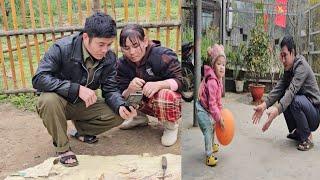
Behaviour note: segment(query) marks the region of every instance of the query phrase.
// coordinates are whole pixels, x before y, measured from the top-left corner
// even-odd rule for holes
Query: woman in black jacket
[[[123,55],[118,61],[117,78],[123,96],[126,98],[132,93],[142,91],[143,97],[139,111],[138,116],[132,119],[128,119],[119,127],[122,129],[128,129],[140,125],[146,125],[148,121],[146,114],[156,117],[158,120],[163,122],[164,128],[164,132],[161,141],[164,146],[171,146],[176,142],[178,130],[178,121],[181,117],[181,94],[177,91],[181,90],[182,82],[181,66],[176,54],[172,50],[161,46],[159,41],[149,41],[145,35],[142,26],[135,24],[124,26],[120,34],[120,44]]]

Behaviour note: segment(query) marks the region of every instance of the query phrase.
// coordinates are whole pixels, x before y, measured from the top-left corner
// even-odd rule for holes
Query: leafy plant
[[[207,51],[208,47],[212,46],[217,43],[219,43],[219,28],[214,26],[212,26],[207,28],[202,32],[201,47],[201,58],[203,62],[203,64],[210,64],[210,61],[207,56]]]
[[[259,79],[266,74],[269,70],[270,62],[269,64],[270,58],[268,44],[269,46],[268,35],[268,34],[263,31],[261,27],[257,27],[251,30],[251,37],[249,41],[248,48],[245,54],[245,58],[247,70],[254,76],[255,80],[255,84],[259,84]]]
[[[240,73],[240,72],[245,66],[244,55],[246,51],[246,47],[245,44],[240,44],[240,46],[239,47],[231,48],[227,48],[227,52],[226,54],[228,61],[228,63],[227,64],[229,68],[233,70],[233,76],[234,80],[241,80]]]

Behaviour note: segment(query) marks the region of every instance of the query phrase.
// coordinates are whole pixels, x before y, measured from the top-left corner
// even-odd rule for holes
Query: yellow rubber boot
[[[209,156],[207,156],[206,161],[206,165],[211,166],[216,166],[216,165],[218,161],[216,157],[215,158],[214,154],[213,154]]]
[[[219,150],[219,144],[213,144],[212,149],[213,149],[213,153],[217,153]]]

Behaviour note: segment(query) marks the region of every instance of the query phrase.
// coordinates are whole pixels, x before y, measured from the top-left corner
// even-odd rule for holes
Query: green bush
[[[257,27],[251,30],[251,38],[250,38],[247,50],[245,54],[246,67],[248,71],[252,74],[256,81],[254,82],[257,84],[259,83],[259,79],[269,72],[270,60],[269,50],[268,47],[269,43],[268,38],[268,34],[263,31],[261,27]]]

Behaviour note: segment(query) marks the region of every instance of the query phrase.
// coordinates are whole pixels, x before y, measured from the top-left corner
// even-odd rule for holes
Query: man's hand
[[[163,82],[159,81],[157,82],[147,82],[144,86],[142,91],[144,95],[148,97],[149,98],[150,98],[156,93],[160,90],[161,90],[163,86]]]
[[[130,93],[136,92],[137,91],[141,91],[143,86],[144,86],[145,82],[144,80],[139,78],[135,77],[130,83],[127,89],[129,92]]]
[[[79,92],[79,97],[85,102],[86,108],[93,104],[97,101],[97,97],[95,93],[96,92],[84,86],[80,85]]]
[[[264,101],[263,103],[255,107],[254,108],[255,113],[254,114],[252,118],[253,121],[253,125],[254,124],[260,123],[259,122],[262,116],[264,111],[265,111],[266,107],[266,103]]]
[[[125,106],[120,106],[119,109],[119,115],[124,119],[129,119],[134,117],[137,116],[137,112],[136,109],[131,106],[129,106],[130,111],[128,110],[127,109]]]
[[[270,107],[267,111],[268,118],[262,129],[263,132],[265,132],[270,126],[272,122],[279,113],[277,108],[273,106],[274,107]]]

